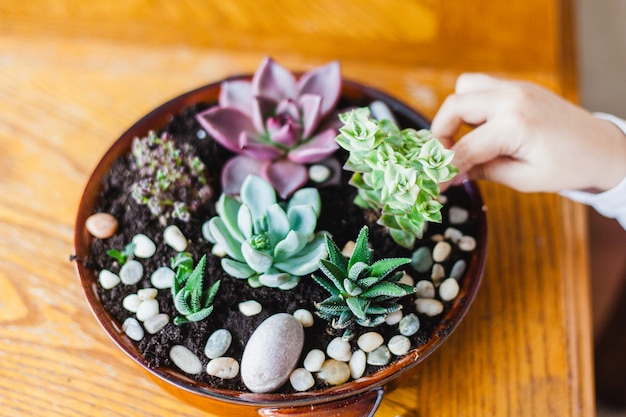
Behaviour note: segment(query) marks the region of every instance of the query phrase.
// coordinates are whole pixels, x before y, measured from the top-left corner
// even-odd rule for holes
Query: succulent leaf
[[[240,262],[232,259],[226,258],[221,259],[221,265],[225,272],[230,275],[236,278],[241,279],[246,279],[257,273],[246,263]]]
[[[367,264],[371,264],[371,252],[367,246],[368,238],[368,228],[364,226],[360,231],[356,241],[353,253],[349,260],[348,265],[349,271],[356,262],[362,262]]]
[[[390,272],[403,265],[407,264],[411,262],[411,258],[388,258],[379,260],[372,264],[370,274],[373,276],[378,276],[382,278],[386,277]]]
[[[173,258],[171,264],[177,266],[175,285],[172,290],[174,305],[177,310],[181,315],[174,318],[174,324],[179,325],[192,321],[198,321],[207,317],[213,310],[213,301],[219,289],[221,281],[217,281],[210,286],[206,291],[203,291],[203,277],[206,264],[206,255],[204,255],[190,273],[189,268],[194,264],[190,254],[186,253],[182,253]],[[181,280],[177,284],[176,280]]]

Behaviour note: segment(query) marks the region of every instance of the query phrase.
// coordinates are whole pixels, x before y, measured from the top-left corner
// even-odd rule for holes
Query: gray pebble
[[[426,272],[431,268],[433,261],[431,252],[428,247],[421,247],[412,253],[411,264],[418,272]]]
[[[142,279],[143,275],[143,267],[141,263],[136,260],[131,259],[122,265],[119,272],[119,276],[123,284],[128,285],[134,285]]]
[[[155,334],[164,328],[169,322],[170,318],[167,314],[162,313],[154,316],[144,321],[144,327],[147,332],[151,334]]]
[[[217,377],[223,379],[232,379],[236,377],[239,373],[240,366],[238,362],[234,358],[228,357],[219,357],[211,360],[207,365],[206,370],[209,375]]]
[[[122,328],[125,334],[131,339],[136,341],[140,341],[144,336],[144,331],[139,322],[135,318],[129,317],[123,322]]]
[[[247,343],[241,361],[241,377],[247,388],[256,393],[267,393],[275,391],[287,381],[300,356],[304,342],[304,331],[301,325],[291,314],[279,313],[271,316],[261,323],[253,333]]]
[[[466,261],[462,259],[461,259],[455,262],[451,268],[450,277],[459,280],[463,275],[466,269]]]
[[[192,351],[185,347],[181,345],[176,345],[171,348],[169,354],[170,358],[178,368],[185,372],[189,374],[199,374],[203,369],[201,361],[195,355]]]
[[[419,319],[415,314],[411,313],[403,317],[398,326],[399,331],[402,335],[406,336],[410,336],[418,332],[420,327],[420,323]]]
[[[371,352],[367,356],[367,363],[371,365],[378,366],[382,366],[386,365],[390,362],[391,358],[391,354],[387,346],[383,345]]]
[[[230,346],[232,341],[232,335],[228,330],[224,329],[219,329],[212,333],[208,339],[204,351],[205,355],[210,359],[214,359],[218,357],[222,356],[226,353]]]
[[[451,224],[462,224],[466,222],[469,216],[469,213],[467,209],[455,206],[451,206],[449,210],[449,220]]]

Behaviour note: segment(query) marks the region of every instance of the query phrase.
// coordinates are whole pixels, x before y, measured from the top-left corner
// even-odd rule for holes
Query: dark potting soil
[[[319,302],[328,297],[328,293],[307,276],[302,278],[298,287],[288,291],[264,287],[254,289],[249,287],[246,280],[233,279],[222,270],[219,258],[211,254],[212,245],[201,236],[201,225],[216,214],[212,202],[196,211],[189,222],[169,221],[180,228],[189,241],[188,250],[196,261],[206,254],[205,287],[221,279],[221,287],[215,300],[213,313],[206,320],[177,326],[170,320],[177,315],[170,290],[160,290],[157,298],[161,312],[169,315],[170,321],[163,330],[154,335],[147,334],[137,345],[150,367],[175,367],[169,357],[169,351],[173,345],[181,344],[193,351],[205,367],[209,360],[204,354],[204,347],[209,336],[216,330],[226,328],[232,333],[233,341],[226,355],[240,360],[248,338],[262,321],[271,315],[281,312],[292,313],[301,307],[315,313],[314,301]],[[125,319],[134,315],[122,307],[122,298],[150,285],[150,276],[158,267],[169,266],[175,251],[163,242],[163,227],[145,206],[138,205],[128,194],[134,179],[130,155],[116,161],[105,179],[95,212],[109,212],[119,220],[118,232],[107,240],[93,239],[87,266],[98,272],[104,268],[117,272],[120,266],[105,252],[113,248],[120,250],[138,233],[144,233],[156,243],[157,251],[153,258],[140,260],[144,267],[144,278],[135,285],[119,285],[109,290],[99,288],[99,295],[105,308],[120,326]],[[356,238],[363,225],[369,225],[371,245],[376,259],[392,257],[411,257],[411,251],[398,246],[376,222],[376,215],[363,210],[352,203],[357,190],[348,184],[351,173],[343,171],[341,184],[319,188],[323,206],[317,229],[329,231],[339,247]],[[208,107],[209,103],[193,105],[174,117],[165,128],[176,140],[193,144],[207,168],[207,178],[214,188],[215,199],[220,193],[219,181],[221,166],[232,154],[225,150],[210,138],[198,139],[201,128],[193,116],[200,110]],[[311,349],[318,348],[324,351],[330,340],[344,332],[331,329],[330,324],[315,315],[315,326],[305,329],[305,343],[301,360]],[[425,246],[432,248],[435,243],[429,237],[447,228],[448,206],[466,206],[468,199],[463,188],[452,188],[447,191],[448,202],[442,211],[444,221],[440,224],[430,224],[422,241],[417,242],[416,247]],[[427,342],[441,318],[417,314],[421,324],[420,330],[410,338],[414,347]],[[226,389],[247,391],[239,376],[231,380],[222,380],[203,372],[191,377],[203,383]],[[257,300],[263,307],[262,313],[248,318],[238,311],[238,303],[247,300]],[[397,333],[397,327],[384,324],[374,328],[357,328],[354,342],[362,332],[378,331],[387,340]],[[456,260],[463,258],[469,263],[469,254],[456,250],[443,265],[448,272]],[[475,236],[477,220],[471,217],[467,223],[454,226],[466,234]],[[415,313],[414,296],[408,296],[401,300],[404,314]],[[415,280],[430,279],[430,273],[419,273],[408,265],[408,271]],[[294,392],[290,385],[286,383],[281,392]],[[367,374],[381,367],[367,365]],[[347,156],[339,150],[335,156],[343,160]],[[325,385],[317,381],[316,390]],[[369,103],[348,103],[352,105],[365,105]],[[451,303],[444,303],[447,310]]]

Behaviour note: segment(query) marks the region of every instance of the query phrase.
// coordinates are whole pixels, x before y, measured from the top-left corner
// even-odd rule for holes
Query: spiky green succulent
[[[203,234],[208,240],[221,246],[229,257],[222,258],[221,265],[225,272],[238,279],[247,279],[250,286],[255,287],[263,286],[274,287],[285,290],[296,286],[302,276],[310,274],[318,268],[319,260],[326,256],[324,236],[327,232],[322,231],[316,232],[317,221],[321,208],[321,198],[316,188],[303,188],[295,192],[289,201],[281,204],[277,201],[275,190],[267,181],[257,176],[249,175],[242,185],[239,199],[222,193],[216,205],[218,215],[209,220],[203,227]]]
[[[206,262],[206,255],[204,255],[195,267],[193,265],[194,261],[189,253],[183,252],[172,258],[171,266],[176,272],[172,288],[172,294],[175,307],[181,315],[174,318],[174,324],[179,325],[189,322],[196,322],[204,319],[212,313],[213,309],[213,301],[219,289],[221,281],[219,280],[214,283],[207,289],[203,290],[204,273]]]
[[[349,158],[344,168],[354,173],[349,183],[359,190],[354,202],[359,206],[377,210],[381,213],[378,223],[388,228],[393,239],[402,246],[412,249],[416,238],[422,237],[426,222],[441,222],[441,205],[437,200],[440,190],[438,184],[449,180],[459,171],[450,164],[454,153],[446,149],[428,130],[400,129],[391,121],[386,119],[378,120],[371,119],[369,108],[358,108],[339,116],[344,125],[336,139],[338,144],[349,152]]]
[[[332,322],[333,328],[344,329],[355,323],[365,327],[374,327],[384,322],[388,314],[401,309],[398,299],[414,292],[414,287],[397,282],[404,276],[402,272],[394,272],[397,268],[410,262],[410,258],[393,258],[383,259],[373,262],[373,251],[368,248],[368,227],[363,227],[358,235],[352,255],[348,259],[330,237],[326,235],[326,245],[329,258],[320,260],[320,269],[325,276],[314,275],[313,279],[330,293],[329,297],[320,303],[316,303],[317,314],[321,317]]]

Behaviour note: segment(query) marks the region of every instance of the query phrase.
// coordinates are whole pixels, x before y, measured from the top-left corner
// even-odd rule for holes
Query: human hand
[[[521,191],[540,191],[553,192],[569,189],[593,189],[601,191],[615,187],[626,175],[626,137],[616,126],[609,122],[597,118],[587,111],[532,83],[499,79],[484,74],[471,73],[461,75],[457,80],[455,93],[446,99],[433,120],[431,128],[433,135],[455,151],[454,164],[472,179],[487,179],[501,183]],[[476,127],[454,143],[454,139],[463,123]]]

